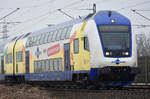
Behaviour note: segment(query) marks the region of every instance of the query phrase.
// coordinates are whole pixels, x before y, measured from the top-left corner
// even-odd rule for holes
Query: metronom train
[[[135,36],[132,32],[130,20],[126,17],[114,11],[110,11],[104,10],[105,11],[100,11],[94,14],[90,14],[84,17],[60,24],[52,26],[46,28],[41,30],[20,35],[1,43],[0,47],[0,80],[10,82],[15,80],[15,81],[50,82],[77,82],[82,81],[87,83],[108,86],[119,86],[130,85],[133,81],[135,77],[139,70],[137,63],[137,54]]]

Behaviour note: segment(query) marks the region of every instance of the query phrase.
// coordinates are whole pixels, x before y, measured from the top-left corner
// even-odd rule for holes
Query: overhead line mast
[[[1,37],[0,39],[1,39],[5,40],[9,37],[7,33],[9,32],[8,29],[8,25],[10,24],[21,23],[19,22],[8,22],[4,19],[6,18],[20,9],[21,8],[18,8],[8,14],[1,18],[0,17],[0,21],[3,20],[5,21],[1,22],[0,23],[1,24],[3,24],[2,30],[3,28],[2,32],[0,32],[1,33],[3,33],[2,39]]]

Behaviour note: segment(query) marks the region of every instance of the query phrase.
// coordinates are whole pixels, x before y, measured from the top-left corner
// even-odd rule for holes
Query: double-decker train
[[[75,81],[73,82],[80,81],[89,82],[93,84],[97,83],[98,84],[109,86],[117,86],[130,85],[134,79],[135,75],[138,73],[137,60],[137,55],[135,38],[135,34],[132,33],[131,24],[130,20],[124,16],[114,11],[109,11],[100,11],[96,13],[77,19],[57,25],[51,26],[41,30],[20,35],[1,43],[0,48],[0,80],[11,81],[29,81],[56,82],[60,82],[64,81],[70,82]]]

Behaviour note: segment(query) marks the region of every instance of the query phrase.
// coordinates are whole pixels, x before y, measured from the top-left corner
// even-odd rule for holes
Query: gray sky
[[[20,34],[30,32],[41,29],[48,26],[46,25],[49,24],[58,24],[67,21],[71,20],[71,19],[56,10],[62,8],[62,10],[66,12],[70,15],[76,18],[80,16],[86,15],[92,11],[85,10],[81,10],[81,9],[85,9],[92,8],[92,4],[96,2],[97,7],[97,11],[102,10],[113,10],[117,11],[126,16],[131,20],[132,24],[136,24],[140,25],[142,24],[146,24],[150,25],[150,21],[147,20],[138,15],[131,11],[131,9],[146,10],[150,10],[150,0],[0,0],[0,18],[1,18],[17,8],[21,8],[19,10],[5,19],[6,21],[13,22],[22,22],[16,25],[9,25],[9,30],[8,34],[9,36],[13,36],[17,34]],[[137,27],[133,27],[133,32],[135,33],[139,33],[143,32],[146,33],[150,33],[150,27],[143,28]],[[145,17],[150,18],[150,11],[137,11],[140,13],[145,16]],[[0,32],[2,29],[2,25],[0,25]],[[1,34],[0,34],[1,37],[3,35]],[[1,23],[3,20],[0,21]]]

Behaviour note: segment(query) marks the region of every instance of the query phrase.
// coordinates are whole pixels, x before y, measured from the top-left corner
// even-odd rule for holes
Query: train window
[[[58,59],[54,59],[54,71],[58,71]]]
[[[12,63],[12,54],[10,54],[10,63]]]
[[[86,37],[84,37],[84,49],[89,51],[89,45],[88,38]]]
[[[29,47],[32,47],[33,41],[33,37],[31,37],[29,43]]]
[[[53,60],[54,59],[50,59],[49,62],[49,64],[50,68],[49,66],[50,70],[50,71],[54,71]]]
[[[10,63],[10,54],[8,54],[8,63]]]
[[[44,35],[43,38],[42,44],[45,44],[47,42],[45,40],[47,35],[46,34],[42,34]]]
[[[62,31],[62,29],[58,30],[58,31],[56,39],[57,41],[60,40],[61,35]]]
[[[18,52],[16,52],[16,62],[18,62]]]
[[[41,45],[43,40],[43,34],[41,34],[40,37],[39,45]]]
[[[45,41],[43,42],[48,43],[48,37],[49,33],[46,33],[45,36]]]
[[[37,45],[36,44],[37,38],[37,36],[34,36],[33,40],[34,38],[33,42],[33,46]]]
[[[23,52],[21,50],[20,55],[20,62],[23,62]]]
[[[62,58],[59,58],[59,71],[62,71]]]
[[[36,45],[39,45],[40,37],[40,35],[37,36]]]
[[[7,53],[6,57],[7,55],[7,64],[9,64],[9,55]]]
[[[32,46],[36,45],[35,44],[35,37],[33,37]]]
[[[65,37],[67,39],[69,39],[72,28],[72,26],[68,27],[68,30]]]
[[[26,45],[26,47],[30,47],[30,42],[31,38],[30,36],[27,40]]]
[[[26,45],[27,48],[29,45],[29,40],[30,36],[27,40]]]
[[[34,72],[37,73],[37,69],[38,65],[37,63],[39,62],[35,61],[34,62]]]
[[[63,28],[61,36],[61,40],[65,39],[65,35],[66,35],[68,29],[66,28],[67,27]]]
[[[38,36],[37,45],[40,45],[41,41],[41,39],[42,35],[40,35]]]
[[[46,60],[44,60],[44,69],[45,67],[44,71],[47,72],[46,64]]]
[[[23,62],[23,52],[21,51],[17,52],[16,53],[16,62]],[[9,59],[13,56],[11,54]],[[11,62],[11,61],[10,60],[10,62]]]
[[[6,56],[6,64],[9,64],[9,58],[7,53]]]
[[[20,52],[18,52],[18,62],[20,62],[21,58]]]
[[[51,42],[52,40],[52,42],[56,41],[56,37],[57,37],[58,30],[54,31],[52,38]]]
[[[77,38],[78,39],[74,39],[74,53],[78,53],[79,51],[79,39]]]
[[[38,61],[38,72],[41,72],[41,63],[40,62],[42,61]]]
[[[54,32],[52,31],[51,33],[50,31],[48,37],[47,42],[51,42],[52,40],[52,36]]]
[[[45,72],[45,65],[44,60],[41,60],[41,68],[42,70],[40,71]]]
[[[43,34],[41,40],[41,44],[44,44],[45,42],[45,34]]]
[[[44,44],[44,39],[45,35],[43,33],[41,39],[40,44]]]
[[[8,55],[6,53],[5,59],[5,63],[8,64]]]
[[[49,63],[48,58],[46,61],[45,59],[46,71],[47,72],[49,72]]]

